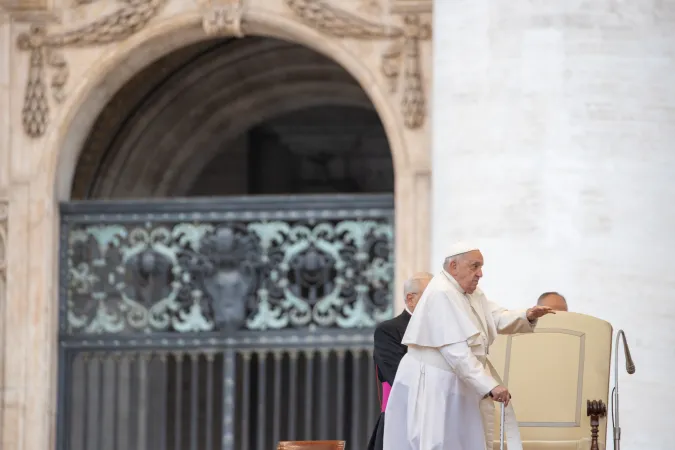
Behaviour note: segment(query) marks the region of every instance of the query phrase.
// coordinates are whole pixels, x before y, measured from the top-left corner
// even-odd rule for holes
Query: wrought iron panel
[[[62,259],[64,263],[61,332],[68,335],[124,335],[160,333],[196,333],[227,330],[260,330],[336,328],[367,328],[392,315],[393,247],[392,196],[331,196],[242,199],[173,201],[169,202],[87,202],[62,205]]]
[[[278,440],[347,439],[354,447],[365,445],[379,412],[372,359],[372,325],[391,316],[393,265],[393,197],[377,195],[173,200],[165,202],[88,202],[63,204],[61,236],[59,407],[57,416],[58,450],[77,450],[255,450],[273,448]]]

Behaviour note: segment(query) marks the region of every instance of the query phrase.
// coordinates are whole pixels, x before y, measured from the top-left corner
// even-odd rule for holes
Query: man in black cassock
[[[382,384],[382,410],[368,444],[368,450],[383,450],[384,414],[384,409],[390,388],[393,384],[397,369],[401,360],[407,351],[407,347],[401,343],[405,331],[416,305],[427,286],[433,275],[424,272],[415,274],[404,283],[405,310],[395,318],[381,322],[376,328],[374,334],[374,351],[373,355],[376,366],[378,379]]]

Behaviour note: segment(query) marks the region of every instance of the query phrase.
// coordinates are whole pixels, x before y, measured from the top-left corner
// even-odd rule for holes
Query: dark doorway
[[[372,110],[354,107],[324,106],[309,108],[284,115],[254,127],[214,158],[197,178],[189,192],[191,196],[240,195],[272,195],[393,193],[393,172],[391,156],[386,136],[376,113]]]

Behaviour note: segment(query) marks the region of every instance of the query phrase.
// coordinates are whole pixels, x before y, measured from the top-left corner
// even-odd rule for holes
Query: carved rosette
[[[303,21],[324,33],[340,38],[347,38],[363,40],[373,40],[377,39],[388,40],[390,44],[382,56],[381,72],[389,80],[392,92],[396,92],[400,87],[402,91],[401,98],[401,109],[405,125],[409,128],[416,129],[423,126],[427,113],[422,70],[420,42],[431,39],[431,26],[423,11],[413,8],[404,8],[399,12],[403,22],[399,25],[379,22],[363,18],[333,5],[328,0],[285,0],[288,7]]]
[[[120,7],[114,12],[90,23],[71,30],[54,33],[49,33],[43,25],[35,25],[26,33],[22,33],[18,38],[17,45],[20,50],[30,52],[30,63],[22,113],[23,128],[30,137],[37,138],[43,136],[49,121],[49,105],[45,75],[47,67],[52,70],[51,87],[53,98],[58,104],[65,98],[64,90],[69,74],[67,61],[60,51],[65,48],[74,48],[101,45],[122,41],[142,29],[160,10],[167,0],[119,0]]]

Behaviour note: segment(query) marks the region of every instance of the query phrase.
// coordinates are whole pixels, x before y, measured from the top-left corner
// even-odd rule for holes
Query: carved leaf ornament
[[[65,99],[64,90],[69,75],[68,64],[60,50],[69,47],[86,47],[122,41],[140,30],[157,15],[168,0],[118,0],[119,8],[112,13],[81,27],[56,33],[48,33],[45,26],[35,25],[27,32],[19,35],[17,45],[20,50],[30,52],[30,60],[22,116],[24,130],[31,138],[38,138],[44,135],[49,122],[49,103],[45,78],[47,67],[53,71],[50,83],[54,100],[59,104]],[[368,40],[382,39],[392,41],[382,56],[381,71],[389,81],[392,92],[397,91],[399,82],[402,86],[401,106],[404,123],[408,128],[415,129],[423,126],[426,115],[426,103],[421,70],[420,41],[431,39],[431,25],[417,13],[410,13],[403,15],[402,25],[385,24],[366,19],[336,7],[324,0],[283,0],[299,19],[325,33],[335,37]],[[204,19],[204,27],[207,34],[216,34],[222,30],[240,37],[243,9],[238,2],[230,2],[220,7],[207,8]]]
[[[37,138],[43,136],[49,121],[49,106],[45,78],[46,66],[53,70],[51,81],[52,95],[58,104],[65,98],[64,88],[69,76],[68,64],[60,50],[67,47],[85,47],[106,44],[123,40],[142,29],[160,10],[167,0],[119,0],[120,7],[114,12],[79,28],[51,34],[42,25],[35,25],[26,33],[19,35],[17,44],[19,49],[30,52],[30,62],[22,114],[23,128],[30,137]]]
[[[426,103],[421,70],[420,41],[431,39],[431,25],[424,21],[419,13],[404,14],[402,25],[384,24],[365,19],[334,6],[325,0],[284,0],[289,8],[301,19],[322,32],[336,37],[366,40],[383,39],[390,40],[391,44],[382,56],[381,72],[389,81],[392,92],[396,91],[403,71],[401,107],[405,125],[409,128],[414,129],[423,126],[426,115]]]

